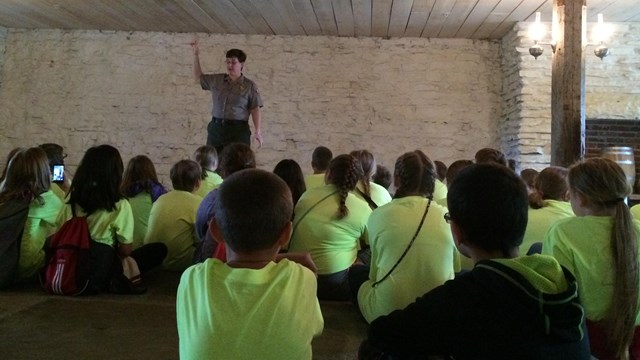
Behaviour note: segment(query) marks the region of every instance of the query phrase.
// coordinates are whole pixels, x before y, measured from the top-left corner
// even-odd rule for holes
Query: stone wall
[[[383,165],[390,167],[401,153],[418,148],[447,163],[460,158],[471,158],[479,147],[499,145],[497,129],[501,111],[500,43],[487,41],[408,39],[218,35],[200,34],[202,68],[206,72],[224,72],[224,51],[232,47],[242,48],[249,54],[244,73],[256,82],[265,101],[263,133],[265,144],[257,153],[259,167],[271,170],[281,158],[294,158],[309,173],[312,148],[320,144],[330,147],[337,154],[360,148],[370,149]],[[74,169],[86,149],[94,144],[109,143],[119,147],[125,161],[137,154],[148,154],[155,163],[165,183],[171,163],[188,156],[205,141],[211,103],[210,93],[201,90],[192,78],[191,34],[10,29],[6,39],[6,61],[2,73],[4,84],[0,91],[0,153],[5,154],[14,147],[55,141],[67,148],[69,166]]]
[[[2,27],[0,27],[0,89],[2,86],[2,69],[4,64],[5,58],[5,42],[7,34],[7,29]]]
[[[544,53],[536,60],[527,52],[532,42],[527,38],[528,23],[520,23],[515,26],[512,32],[502,39],[504,76],[503,81],[503,97],[504,107],[500,129],[510,129],[502,138],[503,150],[520,160],[522,168],[529,167],[540,169],[548,165],[550,161],[551,102],[551,47],[544,45]],[[586,49],[586,119],[640,119],[640,89],[637,85],[640,81],[640,58],[637,56],[640,48],[640,23],[618,23],[611,24],[614,30],[608,42],[611,54],[602,61],[592,54],[595,46],[589,45]]]

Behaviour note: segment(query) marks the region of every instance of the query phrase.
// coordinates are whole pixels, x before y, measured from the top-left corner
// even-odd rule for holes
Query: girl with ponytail
[[[371,210],[366,202],[356,197],[352,192],[362,175],[362,170],[358,162],[352,155],[338,155],[332,160],[326,173],[326,185],[308,190],[301,196],[294,210],[293,232],[289,247],[289,252],[309,252],[318,269],[318,298],[325,300],[348,300],[349,292],[347,273],[350,267],[356,260],[359,240],[366,241],[367,233],[366,225]]]
[[[543,245],[543,253],[552,255],[564,266],[574,273],[578,282],[579,294],[584,306],[592,354],[599,359],[640,359],[640,331],[637,326],[640,322],[640,314],[638,310],[639,282],[638,242],[640,231],[640,222],[632,219],[628,208],[624,201],[630,192],[623,170],[613,161],[601,158],[595,158],[580,162],[570,167],[568,177],[571,205],[577,217],[565,219],[555,223],[546,235]]]
[[[435,166],[423,152],[417,150],[403,154],[396,160],[394,172],[394,179],[397,190],[393,200],[388,204],[375,210],[368,220],[369,240],[372,253],[371,268],[356,266],[351,270],[350,277],[351,290],[365,319],[370,322],[395,310],[404,308],[418,297],[454,277],[454,267],[457,262],[458,256],[449,226],[443,219],[448,210],[432,200],[436,177]],[[364,270],[364,279],[359,275]]]
[[[536,252],[539,253],[539,249],[544,236],[550,227],[555,221],[569,217],[575,216],[569,202],[569,192],[567,182],[568,169],[557,166],[552,166],[544,169],[537,175],[533,182],[532,190],[529,195],[529,201],[528,222],[523,241],[519,249],[520,255]],[[538,251],[531,246],[537,243]]]
[[[392,200],[388,190],[372,181],[373,175],[375,174],[377,167],[376,162],[372,153],[366,150],[357,150],[350,153],[350,155],[356,159],[362,169],[362,175],[357,184],[354,194],[363,200],[367,201],[374,210],[377,206],[381,206]]]

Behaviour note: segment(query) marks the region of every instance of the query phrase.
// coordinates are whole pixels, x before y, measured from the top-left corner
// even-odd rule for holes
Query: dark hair
[[[231,49],[226,52],[226,58],[237,58],[240,63],[244,63],[246,61],[247,57],[246,53],[243,51],[239,49]]]
[[[639,286],[640,276],[638,268],[638,239],[629,209],[623,200],[630,193],[631,187],[627,182],[625,173],[619,165],[611,160],[603,158],[593,158],[574,164],[569,168],[568,181],[571,192],[581,195],[588,200],[589,207],[598,210],[613,210],[610,240],[610,245],[612,253],[614,277],[613,292],[610,306],[603,320],[605,331],[607,335],[607,344],[613,353],[615,358],[624,358],[631,343],[633,337],[635,325],[635,315],[638,311]]]
[[[43,199],[40,195],[50,189],[50,174],[47,157],[44,151],[38,147],[34,147],[24,150],[17,151],[12,157],[7,165],[6,177],[0,185],[0,203],[10,200],[20,200],[28,202],[35,200],[42,203]]]
[[[23,150],[24,150],[24,148],[18,147],[13,149],[8,153],[6,160],[6,163],[1,175],[0,176],[0,182],[4,180],[5,179],[7,170],[10,162],[14,155]]]
[[[373,154],[366,150],[357,150],[351,152],[350,155],[354,157],[358,161],[359,165],[362,169],[362,173],[361,178],[363,185],[365,194],[370,197],[371,196],[370,183],[376,169],[376,163]]]
[[[357,161],[353,156],[346,154],[342,154],[332,159],[329,166],[326,180],[327,184],[334,184],[338,189],[340,198],[337,218],[341,219],[347,216],[349,211],[346,205],[346,200],[350,191],[354,190],[358,182],[362,177],[362,169]]]
[[[180,160],[171,167],[170,172],[170,178],[174,189],[183,191],[192,192],[195,188],[201,176],[201,168],[199,164],[192,160]]]
[[[320,171],[324,171],[328,168],[329,164],[333,157],[331,150],[326,147],[322,146],[317,146],[314,150],[312,154],[312,158],[311,163],[314,170]]]
[[[283,159],[274,167],[273,173],[279,176],[288,186],[292,195],[293,204],[296,204],[302,194],[306,191],[306,187],[303,174],[300,166],[295,160],[289,159]]]
[[[483,148],[478,151],[475,155],[475,161],[477,164],[490,162],[505,166],[506,167],[508,166],[508,162],[505,155],[500,151],[496,149],[490,148]]]
[[[218,165],[218,154],[215,147],[208,145],[197,147],[194,153],[194,160],[200,165],[202,169],[201,174],[201,179],[206,179],[208,175],[207,170],[211,171],[215,171]]]
[[[473,161],[469,160],[457,160],[450,164],[450,165],[447,170],[446,177],[447,187],[450,187],[458,173],[467,167],[471,165],[473,165]]]
[[[520,176],[528,187],[533,190],[535,180],[539,173],[537,170],[529,168],[525,169],[524,169],[520,172]]]
[[[46,143],[38,146],[44,150],[47,156],[49,164],[50,170],[52,173],[54,165],[64,165],[64,158],[66,157],[63,147],[57,144],[53,143]]]
[[[214,216],[228,246],[236,252],[249,253],[266,249],[272,247],[278,239],[283,229],[291,219],[293,208],[290,191],[285,182],[276,175],[263,170],[255,169],[247,169],[233,174],[226,178],[219,189],[214,207]]]
[[[416,150],[402,155],[396,160],[394,171],[394,176],[399,180],[399,185],[394,198],[400,198],[411,195],[420,195],[432,198],[435,185],[436,173],[435,166],[431,160],[420,150]]]
[[[219,162],[220,175],[224,178],[236,172],[244,169],[255,168],[256,166],[254,153],[248,145],[241,143],[233,143],[224,147],[220,155],[220,164]]]
[[[516,172],[517,168],[517,164],[515,159],[511,159],[511,158],[507,160],[507,165],[512,171]]]
[[[436,170],[437,179],[441,181],[445,181],[447,170],[447,166],[442,161],[436,160],[434,162]]]
[[[568,172],[567,168],[556,166],[544,168],[535,178],[533,186],[534,190],[529,196],[529,204],[534,209],[539,209],[544,207],[544,200],[555,200],[566,201],[568,190],[567,178]]]
[[[376,167],[376,171],[373,177],[372,178],[373,182],[387,189],[389,188],[392,182],[392,177],[391,173],[386,167],[381,165],[377,165]]]
[[[70,188],[68,203],[73,206],[78,205],[89,215],[97,210],[115,211],[116,207],[116,203],[124,197],[120,191],[123,171],[123,163],[119,151],[114,147],[110,145],[101,145],[89,148],[84,155],[77,169]]]
[[[460,172],[451,185],[448,191],[448,206],[451,219],[457,224],[467,240],[482,249],[489,251],[500,251],[506,256],[519,246],[522,242],[528,219],[528,205],[526,185],[513,171],[506,167],[495,164],[488,163],[471,165]]]
[[[158,182],[157,174],[153,163],[146,155],[138,155],[130,159],[125,170],[121,187],[122,191],[125,196],[130,197],[129,193],[134,186],[139,186],[148,193],[152,193],[152,186]]]

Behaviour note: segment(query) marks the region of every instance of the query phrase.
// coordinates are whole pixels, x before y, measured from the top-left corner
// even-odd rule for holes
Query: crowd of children
[[[448,166],[418,150],[400,155],[390,173],[367,149],[336,155],[321,145],[310,156],[313,173],[305,177],[299,164],[291,159],[281,160],[271,172],[256,169],[255,155],[249,146],[241,144],[226,145],[220,154],[211,145],[197,148],[191,160],[180,160],[170,168],[171,192],[159,182],[152,160],[141,154],[130,159],[125,170],[119,150],[107,144],[87,149],[72,179],[66,171],[63,179],[58,178],[66,155],[58,144],[44,144],[38,147],[13,149],[0,179],[0,213],[18,203],[29,208],[26,219],[17,230],[20,237],[17,266],[10,276],[13,283],[35,281],[47,261],[47,239],[74,216],[86,216],[91,239],[87,295],[105,291],[134,294],[145,292],[144,284],[128,281],[120,259],[132,258],[142,274],[155,267],[182,272],[176,306],[181,358],[312,358],[311,340],[323,331],[323,319],[318,300],[351,301],[371,327],[358,353],[361,359],[413,359],[436,355],[461,359],[601,359],[640,359],[639,256],[640,221],[634,219],[640,207],[629,209],[625,201],[631,190],[618,164],[598,158],[581,161],[567,169],[555,166],[539,171],[527,168],[518,175],[502,152],[488,148],[478,150],[473,160],[458,160]]]

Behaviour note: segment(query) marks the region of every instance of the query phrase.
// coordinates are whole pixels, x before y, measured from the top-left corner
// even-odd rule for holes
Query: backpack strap
[[[299,219],[294,225],[291,237],[292,240],[298,226],[301,222],[311,211],[312,210],[325,200],[334,195],[338,193],[338,190],[335,191],[327,195],[321,199],[307,210]],[[289,246],[290,248],[290,243]]]
[[[375,210],[378,206],[372,199],[372,198],[365,193],[363,191],[356,187],[356,191],[361,195],[368,204],[370,206],[371,210]]]
[[[413,237],[410,241],[407,247],[396,263],[393,266],[381,279],[373,283],[372,286],[374,288],[391,275],[391,274],[404,258],[413,244],[422,228],[424,222],[426,217],[432,201],[431,197],[429,197],[427,205],[420,222],[418,227]]]

